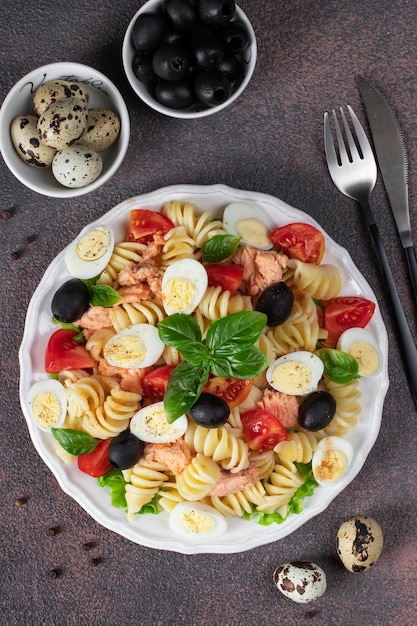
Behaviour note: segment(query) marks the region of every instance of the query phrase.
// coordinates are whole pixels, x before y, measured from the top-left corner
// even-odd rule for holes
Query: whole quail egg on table
[[[120,166],[105,183],[82,195],[53,197],[50,193],[39,194],[10,171],[2,153],[0,159],[1,217],[1,336],[2,358],[0,469],[2,537],[0,577],[2,623],[12,626],[91,624],[95,626],[228,626],[270,624],[336,626],[413,626],[416,618],[415,588],[417,485],[415,458],[417,422],[384,285],[362,217],[353,201],[341,197],[329,178],[323,147],[323,112],[350,103],[370,136],[355,77],[363,75],[383,90],[401,122],[409,160],[410,222],[416,228],[417,127],[415,123],[417,80],[416,3],[387,0],[329,0],[321,2],[263,0],[237,2],[255,30],[257,49],[256,67],[246,88],[228,107],[206,117],[187,119],[160,114],[138,98],[123,72],[122,47],[127,28],[143,0],[56,3],[3,0],[2,13],[0,104],[3,110],[9,89],[34,68],[61,61],[78,62],[99,70],[113,82],[125,100],[130,119],[129,147]],[[180,184],[218,185],[270,194],[316,220],[323,232],[345,249],[374,292],[387,332],[389,386],[383,406],[379,433],[358,474],[325,509],[282,539],[237,553],[189,554],[146,547],[130,540],[92,518],[81,503],[68,496],[33,446],[32,435],[38,424],[28,427],[20,406],[18,353],[30,299],[43,278],[50,276],[49,265],[60,254],[64,269],[56,282],[62,284],[74,277],[65,265],[64,250],[90,224],[109,226],[102,216],[125,199]],[[400,243],[380,175],[370,200],[413,334],[417,338],[416,315]],[[295,602],[276,587],[273,573],[284,564],[314,563],[325,574],[326,590],[309,602]],[[184,512],[178,507],[178,542],[187,543],[194,528],[211,528],[214,543],[223,540],[211,511],[199,511],[191,501]],[[53,174],[51,167],[30,167],[18,156],[9,136],[12,118],[42,115],[26,107],[15,107],[7,130],[9,152],[33,179]],[[59,391],[51,388],[39,392],[37,414],[59,419]],[[322,395],[314,397],[312,411],[304,402],[307,426],[315,428],[316,404],[328,402]],[[39,372],[44,366],[42,338],[28,354]],[[55,291],[46,288],[42,296],[42,314],[51,325],[50,303]],[[381,377],[375,364],[371,376],[361,373],[362,384],[374,386]],[[342,350],[363,342],[381,351],[381,337],[374,347],[365,336],[357,336]],[[358,425],[358,440],[367,440],[369,421]],[[125,511],[113,507],[115,524],[125,525]],[[78,483],[97,486],[96,478],[83,476]],[[102,487],[95,506],[111,498]],[[87,111],[112,106],[90,101]],[[381,535],[368,525],[370,517],[380,526]],[[56,181],[54,188],[66,193],[73,192]],[[74,463],[71,480],[80,476]],[[125,235],[115,230],[116,243]],[[324,495],[334,487],[321,485]],[[154,525],[162,516],[152,515]],[[258,532],[271,532],[271,525]],[[91,92],[91,83],[81,85]]]

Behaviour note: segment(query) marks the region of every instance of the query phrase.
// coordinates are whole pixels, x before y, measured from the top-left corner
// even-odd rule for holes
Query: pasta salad
[[[235,201],[226,207],[221,220],[191,202],[165,201],[160,213],[141,207],[133,207],[126,218],[126,237],[115,243],[113,231],[104,224],[75,241],[66,253],[66,264],[73,277],[55,292],[51,312],[60,328],[51,335],[45,354],[45,369],[54,379],[32,385],[29,405],[38,425],[54,435],[56,455],[96,478],[109,491],[113,506],[126,509],[128,519],[133,522],[139,513],[169,512],[171,528],[191,540],[225,531],[225,520],[231,517],[254,518],[262,524],[284,521],[290,513],[300,513],[303,498],[312,494],[317,484],[332,485],[348,470],[354,452],[345,437],[356,424],[361,411],[359,377],[379,374],[382,355],[366,328],[376,305],[365,297],[340,295],[343,277],[339,266],[322,262],[326,244],[321,231],[308,224],[296,222],[278,227],[259,206]],[[348,331],[363,331],[348,344],[340,345]]]

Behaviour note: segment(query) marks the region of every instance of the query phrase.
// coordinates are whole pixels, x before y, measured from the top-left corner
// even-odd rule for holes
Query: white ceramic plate
[[[133,523],[128,522],[124,511],[111,506],[110,499],[94,479],[80,472],[75,464],[64,464],[54,453],[52,436],[36,427],[31,417],[28,404],[29,390],[33,383],[46,377],[43,368],[43,358],[49,336],[55,328],[51,322],[51,300],[56,289],[70,276],[64,266],[65,249],[54,260],[46,271],[29,304],[24,334],[19,354],[21,371],[20,384],[20,401],[35,448],[55,476],[63,490],[72,497],[99,523],[134,542],[148,547],[175,551],[187,554],[200,553],[236,553],[278,540],[293,532],[314,516],[324,511],[329,504],[359,473],[378,435],[381,421],[383,404],[388,385],[387,363],[388,359],[388,347],[387,334],[378,306],[367,329],[378,338],[384,361],[381,374],[372,379],[360,378],[362,412],[357,425],[352,429],[347,437],[353,446],[355,454],[353,463],[341,481],[335,485],[317,488],[314,495],[304,500],[304,510],[298,515],[291,514],[283,524],[266,527],[238,518],[228,518],[228,532],[211,543],[187,544],[185,540],[171,531],[168,525],[168,514],[164,512],[158,515],[138,515]],[[164,202],[173,200],[195,202],[201,210],[214,209],[220,215],[227,204],[234,200],[251,201],[257,203],[272,216],[278,227],[294,221],[307,222],[319,228],[319,224],[306,214],[269,195],[234,189],[221,185],[205,186],[179,185],[165,188],[121,202],[93,224],[105,223],[114,229],[117,242],[124,238],[130,210],[135,207],[144,207],[159,211]],[[367,282],[355,266],[348,252],[325,234],[326,252],[323,262],[336,264],[343,269],[343,284],[342,295],[361,295],[376,302],[375,295]]]

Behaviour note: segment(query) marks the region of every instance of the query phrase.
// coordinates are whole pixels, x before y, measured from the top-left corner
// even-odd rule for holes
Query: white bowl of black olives
[[[249,20],[234,0],[148,0],[133,17],[125,34],[122,53],[125,72],[129,82],[140,99],[157,111],[171,117],[189,119],[204,117],[220,111],[236,100],[246,88],[255,69],[257,52],[255,33]]]

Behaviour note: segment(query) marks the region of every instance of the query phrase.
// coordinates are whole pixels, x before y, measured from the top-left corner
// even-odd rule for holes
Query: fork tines
[[[333,108],[332,115],[336,136],[336,145],[332,138],[331,125],[329,114],[325,112],[325,139],[327,147],[334,151],[333,156],[340,165],[347,161],[352,162],[355,158],[363,159],[365,156],[363,150],[368,142],[366,135],[358,119],[351,106],[349,104],[347,108],[352,126],[355,132],[353,135],[347,118],[344,109],[340,107],[340,115],[342,123],[342,129],[337,115],[337,111]]]

